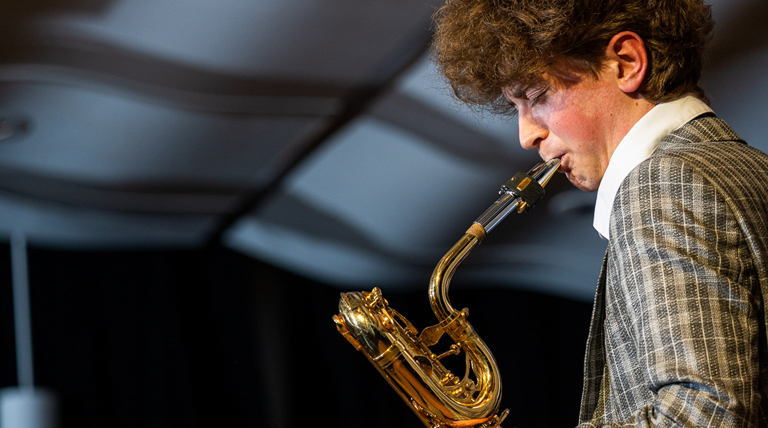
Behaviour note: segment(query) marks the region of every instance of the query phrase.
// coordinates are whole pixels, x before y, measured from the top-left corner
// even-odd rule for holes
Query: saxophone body
[[[501,197],[477,219],[466,233],[443,257],[435,268],[430,281],[429,292],[430,304],[439,324],[425,328],[420,332],[403,316],[389,306],[380,289],[375,288],[370,292],[354,292],[342,293],[339,305],[339,314],[333,317],[339,332],[359,351],[363,353],[428,428],[461,427],[498,428],[509,411],[499,413],[502,387],[497,364],[490,350],[468,321],[468,309],[458,311],[451,306],[448,295],[450,281],[457,267],[471,251],[497,224],[513,211],[523,212],[533,206],[544,194],[544,187],[559,166],[559,158],[537,166],[527,173],[518,173],[500,188]],[[466,367],[462,377],[456,376],[439,361],[445,357],[465,353]],[[445,334],[454,342],[447,351],[437,355],[430,350]]]

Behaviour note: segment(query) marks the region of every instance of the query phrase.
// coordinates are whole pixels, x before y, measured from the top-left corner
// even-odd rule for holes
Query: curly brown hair
[[[614,35],[622,31],[633,31],[644,40],[649,60],[649,67],[642,90],[643,97],[653,102],[670,101],[689,93],[707,99],[697,82],[701,74],[703,50],[714,26],[709,5],[700,0],[449,0],[435,13],[434,59],[440,71],[448,80],[458,98],[469,104],[487,107],[496,112],[513,111],[500,89],[512,85],[529,84],[537,80],[559,59],[564,58],[579,70],[597,76],[602,67],[606,47]]]

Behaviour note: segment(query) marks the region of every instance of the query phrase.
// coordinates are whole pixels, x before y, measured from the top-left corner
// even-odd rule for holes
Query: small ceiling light
[[[21,117],[8,117],[0,116],[0,141],[5,141],[13,137],[17,137],[28,132],[30,127],[28,119]]]

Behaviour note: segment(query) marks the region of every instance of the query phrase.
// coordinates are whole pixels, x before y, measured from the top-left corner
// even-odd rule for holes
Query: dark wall
[[[314,426],[357,427],[423,427],[373,367],[338,334],[330,317],[336,313],[340,290],[295,276],[221,248],[199,251],[68,252],[30,248],[29,258],[36,383],[56,390],[61,402],[62,428],[113,427],[299,427]],[[576,424],[582,379],[583,355],[591,309],[588,304],[519,291],[478,289],[462,284],[453,284],[450,298],[455,307],[470,307],[470,321],[496,355],[505,387],[502,405],[511,409],[505,427],[568,427]],[[9,251],[7,246],[0,247],[0,386],[15,386]],[[428,306],[426,282],[423,291],[404,293],[384,292],[391,305],[420,328],[436,322]]]

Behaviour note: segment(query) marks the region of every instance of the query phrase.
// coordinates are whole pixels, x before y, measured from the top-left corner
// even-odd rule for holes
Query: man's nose
[[[522,147],[527,150],[535,149],[539,147],[541,141],[545,139],[548,135],[548,130],[526,116],[518,116],[519,130],[519,140]]]

